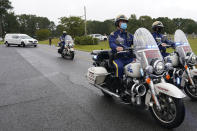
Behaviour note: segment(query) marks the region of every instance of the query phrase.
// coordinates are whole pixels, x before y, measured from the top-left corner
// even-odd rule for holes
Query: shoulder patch
[[[114,35],[114,32],[111,32],[110,35]]]

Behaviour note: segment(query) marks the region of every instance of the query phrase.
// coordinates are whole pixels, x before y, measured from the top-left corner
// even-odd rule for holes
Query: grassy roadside
[[[98,45],[75,45],[74,48],[78,50],[90,52],[93,50],[107,49],[111,49],[109,47],[109,43],[106,41],[102,41],[101,43],[100,41]],[[190,38],[188,39],[193,51],[195,52],[196,55],[197,53],[197,37],[196,39],[192,39]],[[39,44],[49,44],[49,41],[47,40],[43,41],[39,41]],[[59,41],[58,39],[54,39],[53,38],[52,43],[57,46],[57,44]],[[172,49],[168,49],[169,52],[171,52],[174,50]]]
[[[197,38],[195,39],[189,39],[189,42],[194,53],[197,54]]]
[[[0,41],[0,44],[3,44],[3,41]]]
[[[188,40],[191,46],[192,50],[196,55],[197,53],[197,38],[195,39],[189,38]],[[175,50],[170,48],[166,50],[168,51],[166,52],[170,52],[169,53],[174,51]]]
[[[102,41],[101,43],[100,41],[98,45],[75,45],[74,48],[78,50],[90,52],[93,50],[107,49],[111,49],[109,47],[109,45],[107,41]],[[57,43],[60,41],[57,39],[53,39],[52,42],[53,45],[57,46]],[[39,41],[39,44],[48,44],[49,46],[49,41],[47,40],[43,41]]]

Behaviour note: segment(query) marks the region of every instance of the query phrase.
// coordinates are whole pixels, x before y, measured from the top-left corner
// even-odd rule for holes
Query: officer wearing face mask
[[[109,37],[109,42],[110,48],[111,48],[113,53],[119,52],[124,50],[124,48],[126,48],[131,47],[131,46],[133,43],[133,36],[129,33],[127,31],[127,26],[128,20],[126,16],[124,15],[118,15],[115,21],[115,25],[117,28],[117,29],[114,33],[113,31]],[[113,61],[113,64],[116,69],[116,77],[122,78],[123,76],[123,67],[133,61],[133,60],[130,53],[120,53],[117,58],[116,57]]]
[[[172,47],[174,47],[175,44],[173,44],[175,43],[167,39],[167,37],[162,34],[161,33],[164,27],[162,22],[158,21],[155,21],[152,25],[153,32],[152,34],[157,43],[163,57],[165,57],[169,55],[170,54],[166,52],[166,46],[169,45]]]

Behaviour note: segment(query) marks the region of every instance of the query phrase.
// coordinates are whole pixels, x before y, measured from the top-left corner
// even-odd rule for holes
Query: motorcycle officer
[[[64,48],[65,44],[65,38],[67,34],[66,30],[65,32],[64,30],[62,36],[60,36],[60,44],[59,42],[60,48],[60,52],[62,52]]]
[[[168,40],[166,36],[162,34],[161,33],[164,27],[163,23],[160,21],[155,21],[152,25],[153,32],[152,34],[155,40],[156,41],[161,53],[163,57],[165,57],[169,55],[170,54],[166,52],[166,46],[170,45],[172,47],[176,46],[175,45],[175,43],[169,40]]]
[[[117,30],[111,33],[111,35],[109,37],[109,43],[111,50],[112,48],[112,53],[116,53],[124,50],[124,48],[126,48],[131,47],[131,46],[133,43],[133,35],[127,32],[127,26],[128,20],[126,16],[124,15],[118,15],[116,18],[115,23],[116,28],[117,26]],[[120,78],[123,78],[123,70],[124,66],[128,64],[133,61],[133,58],[130,56],[133,54],[129,53],[125,53],[127,52],[118,54],[118,58],[116,58],[113,60],[113,64],[116,70],[116,77],[120,79],[117,79],[121,81]]]

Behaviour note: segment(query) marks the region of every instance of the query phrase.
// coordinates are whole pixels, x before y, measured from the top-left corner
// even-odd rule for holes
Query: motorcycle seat
[[[100,59],[110,59],[111,50],[93,50],[91,54],[93,55],[97,55]]]

